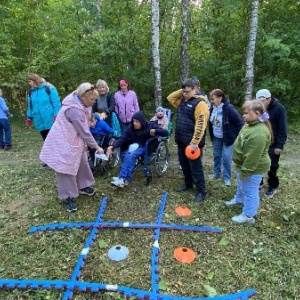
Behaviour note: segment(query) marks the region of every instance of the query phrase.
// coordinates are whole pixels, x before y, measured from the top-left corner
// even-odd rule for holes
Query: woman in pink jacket
[[[124,79],[123,79],[119,81],[119,91],[115,93],[114,98],[115,96],[115,111],[117,114],[119,118],[122,134],[126,128],[127,128],[131,121],[133,114],[139,111],[139,107],[138,100],[136,94],[133,90],[130,90],[128,82]]]
[[[75,91],[70,94],[63,100],[61,109],[58,114],[56,119],[45,141],[40,154],[40,159],[56,172],[58,192],[59,198],[66,200],[67,208],[67,212],[73,212],[77,210],[74,200],[79,194],[83,194],[91,196],[95,195],[95,190],[90,186],[94,184],[94,178],[89,166],[88,161],[86,146],[95,149],[99,154],[103,153],[103,149],[99,147],[92,135],[89,128],[91,116],[91,108],[95,102],[98,94],[94,86],[89,83],[82,83]]]

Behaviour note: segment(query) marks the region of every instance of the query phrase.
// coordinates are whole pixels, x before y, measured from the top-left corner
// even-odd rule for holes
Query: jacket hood
[[[143,128],[147,125],[147,122],[144,116],[141,112],[137,112],[133,114],[131,121],[132,127],[133,125],[133,119],[138,120],[141,124]]]

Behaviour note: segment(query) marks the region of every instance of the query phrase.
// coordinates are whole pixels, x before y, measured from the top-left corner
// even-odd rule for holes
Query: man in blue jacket
[[[276,192],[279,185],[279,179],[277,175],[277,171],[279,167],[279,161],[281,152],[282,153],[287,137],[287,120],[285,107],[281,104],[280,104],[276,98],[272,97],[270,91],[266,89],[260,89],[256,94],[256,98],[262,100],[267,111],[269,115],[269,120],[271,124],[273,132],[273,136],[274,142],[270,145],[269,150],[269,154],[271,161],[271,165],[270,169],[268,173],[268,188],[264,195],[269,198],[272,198]],[[264,184],[261,182],[261,186]]]

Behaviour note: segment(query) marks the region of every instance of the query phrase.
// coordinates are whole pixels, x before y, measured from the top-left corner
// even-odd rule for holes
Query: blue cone
[[[115,261],[119,261],[123,260],[128,257],[129,252],[128,248],[124,246],[120,245],[116,245],[109,249],[108,253],[108,257],[112,260]]]

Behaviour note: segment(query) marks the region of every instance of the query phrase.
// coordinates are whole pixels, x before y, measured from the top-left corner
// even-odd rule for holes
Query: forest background
[[[136,91],[142,110],[154,110],[155,104],[154,77],[151,48],[151,1],[147,0],[49,0],[45,1],[29,0],[2,0],[0,4],[0,83],[9,106],[24,112],[23,108],[28,90],[27,77],[28,73],[35,72],[41,75],[56,86],[62,98],[77,87],[80,83],[88,81],[94,84],[98,78],[106,79],[112,91],[116,91],[118,80],[123,77],[130,82],[132,89]],[[240,107],[245,98],[245,83],[246,61],[251,13],[251,0],[206,0],[204,1],[190,1],[189,10],[190,25],[189,32],[189,49],[190,76],[197,76],[200,80],[204,91],[208,92],[215,88],[222,88],[235,106]],[[299,79],[300,69],[300,42],[299,1],[281,0],[259,1],[258,25],[254,63],[253,97],[258,89],[266,88],[286,106],[291,125],[300,112],[300,107],[297,103],[300,91]],[[167,105],[166,96],[180,86],[180,71],[182,16],[182,2],[177,0],[159,0],[159,20],[160,40],[159,49],[163,106]],[[294,129],[298,130],[300,126],[294,123]]]

